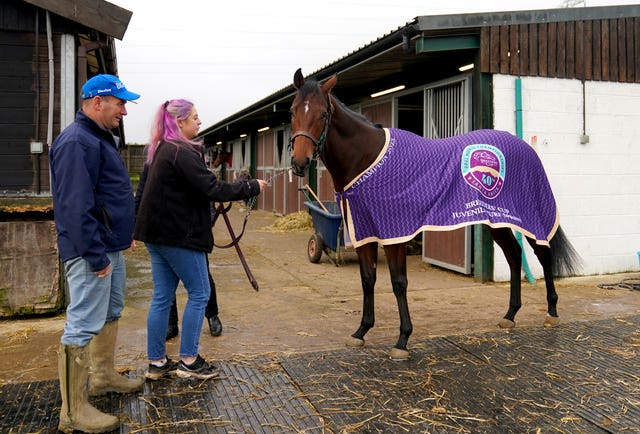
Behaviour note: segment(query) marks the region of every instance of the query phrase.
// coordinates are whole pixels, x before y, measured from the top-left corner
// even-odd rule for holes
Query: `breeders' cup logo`
[[[486,144],[474,144],[466,147],[462,153],[461,164],[461,169],[462,175],[467,184],[478,191],[487,199],[492,199],[498,196],[505,182],[505,160],[504,156],[500,150],[494,146]]]

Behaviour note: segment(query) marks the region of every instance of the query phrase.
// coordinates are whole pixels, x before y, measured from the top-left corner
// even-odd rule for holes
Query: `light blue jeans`
[[[188,293],[188,300],[182,316],[182,327],[180,335],[180,357],[194,357],[198,355],[199,339],[204,319],[204,315],[210,292],[206,257],[206,253],[184,248],[157,244],[144,243],[151,257],[152,277],[154,286],[152,299],[149,310],[147,324],[147,348],[149,360],[161,360],[166,354],[166,335],[170,309],[180,280]]]
[[[100,278],[92,271],[88,262],[80,257],[65,261],[64,266],[68,288],[69,302],[66,312],[66,320],[61,341],[63,345],[85,346],[101,331],[105,323],[119,320],[124,305],[126,282],[126,267],[123,252],[106,253],[111,263],[111,273],[105,277]]]

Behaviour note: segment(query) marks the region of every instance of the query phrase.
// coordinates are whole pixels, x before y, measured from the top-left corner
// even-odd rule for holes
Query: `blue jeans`
[[[64,266],[68,289],[69,301],[66,312],[66,320],[61,341],[63,345],[85,346],[101,331],[105,323],[118,320],[124,307],[126,280],[126,268],[123,252],[106,253],[111,263],[111,273],[105,277],[100,278],[92,271],[88,262],[80,257],[65,261]]]
[[[194,357],[198,355],[198,346],[206,307],[210,293],[206,257],[206,253],[184,248],[157,244],[145,243],[151,257],[152,277],[154,286],[153,295],[148,314],[147,327],[148,342],[147,347],[149,360],[161,360],[166,354],[166,348],[165,341],[170,309],[180,280],[188,293],[188,300],[182,318],[182,330],[180,336],[180,357]]]

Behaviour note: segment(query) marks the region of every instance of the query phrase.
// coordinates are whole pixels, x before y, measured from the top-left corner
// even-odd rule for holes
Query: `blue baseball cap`
[[[93,77],[84,84],[82,88],[82,98],[87,99],[99,96],[113,96],[126,101],[130,101],[138,99],[140,95],[136,93],[128,91],[119,78],[113,75],[105,74],[101,74]]]

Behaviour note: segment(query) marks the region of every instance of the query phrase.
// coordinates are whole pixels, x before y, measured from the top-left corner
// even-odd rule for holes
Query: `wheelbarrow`
[[[344,250],[348,247],[351,247],[348,239],[345,247],[344,225],[338,204],[333,201],[320,201],[311,188],[307,184],[299,190],[303,191],[308,200],[303,203],[308,210],[311,216],[315,232],[309,239],[307,246],[307,253],[309,261],[313,263],[318,263],[324,252],[333,264],[337,266],[342,263]],[[309,197],[308,193],[312,195],[315,200],[313,200]]]

